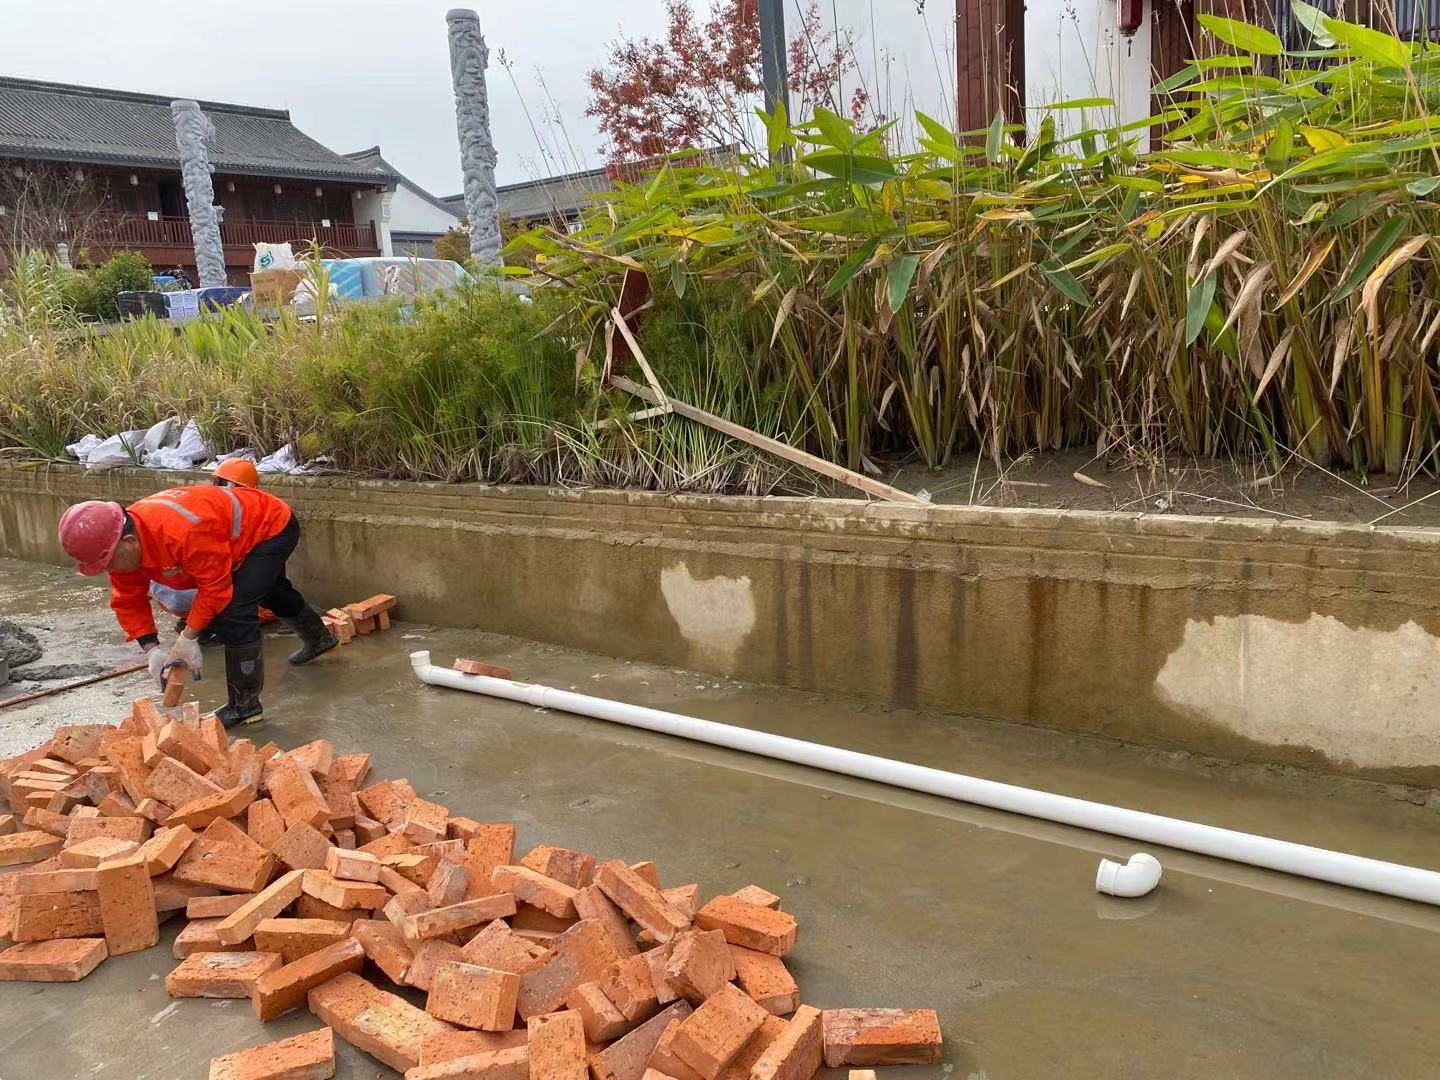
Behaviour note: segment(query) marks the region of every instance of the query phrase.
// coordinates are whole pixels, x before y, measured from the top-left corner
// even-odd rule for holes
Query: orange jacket
[[[110,572],[111,606],[129,641],[156,632],[149,592],[151,580],[175,589],[198,589],[197,597],[186,619],[187,625],[201,631],[231,601],[233,571],[256,545],[279,534],[289,522],[293,511],[283,500],[262,490],[235,486],[225,487],[206,484],[165,490],[137,501],[126,508],[141,544],[141,564],[134,572]]]

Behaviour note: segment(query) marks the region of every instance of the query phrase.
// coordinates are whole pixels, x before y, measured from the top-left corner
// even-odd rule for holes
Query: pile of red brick
[[[367,635],[373,632],[389,630],[391,622],[390,611],[396,607],[397,600],[393,595],[378,594],[366,600],[346,605],[342,608],[332,608],[322,616],[322,621],[340,640],[341,644],[347,644],[357,635]]]
[[[286,752],[236,738],[191,705],[172,719],[142,699],[119,727],[72,726],[59,729],[45,745],[0,765],[0,791],[14,812],[0,822],[0,880],[0,980],[78,981],[108,957],[157,945],[160,920],[183,913],[189,921],[173,944],[180,963],[165,981],[173,997],[247,998],[261,1022],[308,1005],[325,1029],[214,1059],[211,1080],[332,1077],[335,1033],[413,1080],[480,1077],[489,1080],[720,1080],[809,1080],[821,1066],[936,1063],[942,1040],[933,1010],[816,1009],[804,1004],[783,958],[796,946],[798,924],[773,895],[755,885],[702,903],[698,884],[663,887],[653,863],[601,862],[583,852],[542,844],[515,859],[516,827],[458,817],[399,778],[367,784],[369,754],[340,755],[323,739]],[[423,1011],[386,987],[387,982],[428,993]]]

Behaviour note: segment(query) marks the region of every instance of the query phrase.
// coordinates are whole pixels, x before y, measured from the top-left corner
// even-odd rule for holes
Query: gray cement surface
[[[1436,808],[1425,791],[1157,752],[1027,728],[721,680],[488,635],[398,623],[389,633],[361,639],[305,670],[284,665],[289,639],[270,639],[266,724],[246,732],[290,747],[323,735],[343,751],[370,750],[373,778],[407,775],[418,790],[477,820],[515,820],[521,849],[546,841],[633,860],[654,858],[666,885],[699,880],[706,896],[754,882],[779,893],[801,924],[800,942],[790,961],[807,1003],[937,1008],[948,1045],[943,1068],[882,1070],[882,1080],[951,1076],[968,1080],[1149,1080],[1153,1078],[1433,1078],[1440,1049],[1432,1002],[1440,951],[1440,911],[1152,847],[1167,869],[1159,891],[1136,902],[1097,897],[1092,886],[1098,857],[1128,857],[1136,844],[596,722],[417,684],[407,661],[410,649],[429,648],[441,664],[458,653],[505,664],[526,679],[1036,787],[1439,869]],[[204,1076],[209,1057],[314,1027],[304,1012],[261,1027],[243,1002],[169,1001],[162,989],[175,922],[158,949],[109,961],[77,985],[0,984],[0,1080],[107,1078],[174,1080]],[[135,654],[117,642],[100,589],[54,569],[0,560],[0,615],[49,626],[47,648],[61,635],[88,657],[123,660]],[[0,712],[1,755],[33,744],[58,723],[114,719],[144,683],[131,677]],[[344,1044],[338,1076],[354,1079],[397,1075]],[[206,708],[220,703],[219,652],[198,696]]]

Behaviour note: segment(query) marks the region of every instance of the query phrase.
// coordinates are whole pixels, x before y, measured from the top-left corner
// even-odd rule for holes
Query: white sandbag
[[[82,459],[87,467],[128,465],[135,464],[143,458],[145,439],[148,433],[144,428],[120,433],[105,439],[92,447]]]
[[[257,465],[257,472],[264,474],[271,474],[290,473],[298,471],[300,464],[295,450],[292,444],[288,443],[274,453],[262,459]]]
[[[105,442],[102,437],[94,434],[87,434],[75,443],[66,445],[66,452],[80,461],[84,461],[89,453]]]
[[[278,269],[293,269],[297,266],[291,243],[287,242],[281,244],[255,243],[254,271]]]

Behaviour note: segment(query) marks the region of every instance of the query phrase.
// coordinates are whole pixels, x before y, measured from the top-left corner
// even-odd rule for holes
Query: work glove
[[[203,670],[202,649],[197,639],[191,639],[182,634],[176,637],[175,642],[165,660],[164,665],[166,669],[183,664],[188,670],[190,678],[197,681],[202,678]]]
[[[164,690],[164,667],[167,661],[167,653],[156,645],[145,651],[150,675],[158,690]]]

